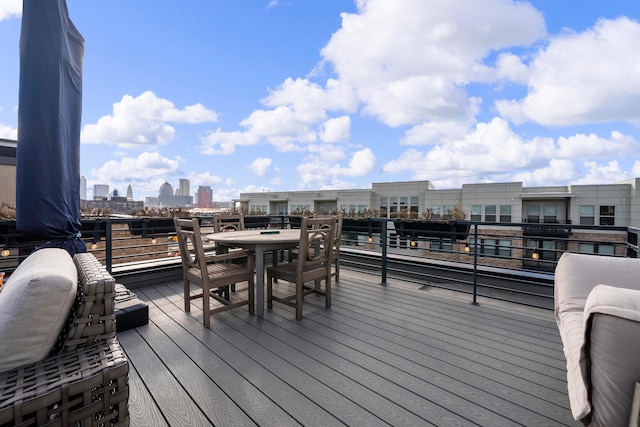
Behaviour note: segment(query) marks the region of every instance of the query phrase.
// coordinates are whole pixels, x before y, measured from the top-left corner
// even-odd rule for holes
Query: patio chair
[[[636,385],[640,379],[640,301],[640,259],[569,253],[562,254],[555,271],[555,315],[562,342],[567,364],[567,389],[573,417],[587,426],[598,427],[637,425],[640,400]]]
[[[185,311],[189,313],[191,300],[203,297],[203,327],[210,328],[210,315],[245,305],[249,305],[249,313],[254,314],[254,263],[253,254],[246,250],[235,250],[227,253],[205,252],[202,242],[202,238],[198,219],[181,219],[175,218],[174,220],[183,266],[184,296]],[[235,302],[231,301],[229,291],[231,285],[246,281],[248,285],[248,297]],[[190,289],[191,282],[202,287],[202,292],[192,295]],[[221,303],[223,306],[211,310],[210,303],[211,298]]]
[[[331,262],[333,267],[331,274],[335,279],[336,282],[339,282],[339,275],[340,259],[339,259],[341,239],[342,227],[343,220],[342,216],[338,215],[339,216],[335,216],[336,220],[336,230],[334,236],[334,248]],[[298,254],[298,247],[294,248],[291,248],[288,252],[290,262],[297,258]]]
[[[236,214],[232,215],[213,215],[214,232],[240,231],[245,229],[244,218],[243,214]]]
[[[337,224],[336,217],[325,217],[321,218],[303,218],[297,259],[289,263],[273,266],[267,269],[267,307],[271,310],[274,301],[296,308],[296,320],[302,320],[302,308],[304,296],[313,293],[325,296],[325,304],[327,308],[331,306],[331,262],[333,258],[334,246],[333,242]],[[273,284],[278,278],[295,284],[295,293],[284,297],[273,295]],[[324,278],[325,283],[324,291],[319,284],[311,286],[305,286],[306,282],[322,280]]]
[[[80,253],[71,258],[65,250],[50,248],[36,251],[24,260],[11,276],[2,292],[10,307],[2,303],[2,321],[4,328],[0,345],[4,347],[0,377],[0,426],[68,426],[95,426],[99,425],[128,426],[130,422],[128,407],[129,395],[129,362],[116,336],[116,317],[114,312],[115,280],[91,253]]]

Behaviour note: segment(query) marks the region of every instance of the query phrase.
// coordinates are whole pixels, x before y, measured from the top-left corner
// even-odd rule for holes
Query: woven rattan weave
[[[68,320],[51,357],[43,361],[23,366],[0,374],[0,426],[65,426],[69,425],[92,426],[129,426],[128,403],[128,361],[115,336],[115,317],[114,313],[115,281],[92,254],[76,254],[74,260],[78,273],[78,294]]]

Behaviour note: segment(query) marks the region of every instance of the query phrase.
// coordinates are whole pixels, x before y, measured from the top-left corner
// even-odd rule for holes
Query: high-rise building
[[[189,196],[190,194],[190,181],[187,179],[180,179],[179,182],[179,187],[176,191],[176,196]]]
[[[173,188],[171,184],[165,181],[165,182],[160,188],[159,192],[159,196],[174,196],[174,192]]]
[[[80,199],[83,200],[87,200],[86,193],[86,179],[84,175],[81,175],[80,180]]]
[[[127,200],[132,201],[133,199],[133,192],[131,184],[130,186],[129,184],[127,188],[127,192],[126,194]]]
[[[93,193],[93,197],[105,198],[108,197],[109,193],[109,185],[101,184],[97,184],[95,185],[94,186]]]
[[[212,194],[212,190],[210,186],[199,186],[196,197],[197,199],[197,208],[212,208],[213,206]]]
[[[157,201],[157,206],[162,207],[189,207],[193,205],[193,197],[188,195],[174,195],[173,187],[166,181],[160,188],[159,195]],[[176,191],[177,194],[180,190]]]

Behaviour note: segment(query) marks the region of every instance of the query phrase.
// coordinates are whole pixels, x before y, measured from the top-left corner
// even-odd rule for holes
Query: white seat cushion
[[[0,294],[0,373],[26,364],[43,360],[48,357],[68,317],[76,296],[77,288],[77,271],[70,255],[63,249],[46,248],[36,251],[23,261],[5,283]]]

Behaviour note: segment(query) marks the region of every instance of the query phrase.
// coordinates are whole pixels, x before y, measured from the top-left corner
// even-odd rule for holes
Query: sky
[[[245,192],[370,188],[373,182],[428,180],[438,189],[460,188],[465,183],[519,182],[526,186],[612,183],[640,176],[640,2],[625,0],[392,0],[191,0],[184,2],[165,0],[66,0],[70,17],[84,38],[81,150],[81,172],[86,178],[89,198],[94,184],[106,184],[124,194],[131,184],[135,200],[156,195],[165,180],[177,188],[179,179],[189,178],[193,194],[199,186],[211,186],[215,201],[230,201]],[[22,0],[0,0],[0,138],[17,139],[19,52]]]

